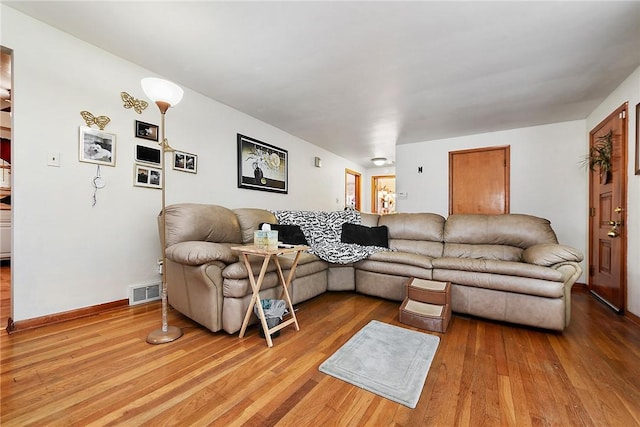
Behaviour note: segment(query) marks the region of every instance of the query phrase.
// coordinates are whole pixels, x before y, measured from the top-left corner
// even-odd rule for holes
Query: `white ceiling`
[[[364,166],[371,166],[369,159],[381,156],[395,160],[395,145],[580,119],[584,118],[640,64],[640,2],[589,1],[549,2],[419,2],[382,1],[194,2],[65,1],[25,2],[3,1],[7,5],[223,103]]]

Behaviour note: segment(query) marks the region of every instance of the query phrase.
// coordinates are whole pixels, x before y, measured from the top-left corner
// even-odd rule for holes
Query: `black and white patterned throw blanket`
[[[301,228],[311,248],[309,252],[328,262],[346,264],[364,259],[374,253],[389,250],[388,248],[373,246],[363,246],[355,244],[341,243],[342,224],[346,223],[361,224],[361,217],[360,212],[352,210],[345,211],[272,211],[280,224],[297,225]]]

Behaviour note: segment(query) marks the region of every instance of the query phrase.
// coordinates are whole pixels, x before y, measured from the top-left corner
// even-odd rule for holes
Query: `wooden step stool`
[[[423,329],[442,333],[446,332],[451,316],[451,299],[450,290],[451,286],[450,282],[443,282],[413,278],[407,283],[407,295],[400,308],[399,317],[399,321],[405,324]]]

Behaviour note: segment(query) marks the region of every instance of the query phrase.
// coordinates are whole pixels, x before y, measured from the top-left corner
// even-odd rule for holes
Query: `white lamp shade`
[[[177,105],[182,99],[184,92],[182,88],[176,84],[167,80],[149,77],[141,79],[141,85],[144,92],[147,97],[154,102],[165,102],[172,106]]]
[[[378,157],[370,160],[377,166],[381,166],[384,165],[387,161],[387,159],[386,158]]]

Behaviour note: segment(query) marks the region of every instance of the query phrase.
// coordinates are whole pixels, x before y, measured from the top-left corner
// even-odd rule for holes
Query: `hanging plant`
[[[611,129],[607,134],[597,137],[595,142],[591,147],[588,155],[583,159],[582,164],[587,167],[592,171],[598,170],[601,176],[607,176],[611,169],[612,151],[612,140],[613,132]]]

